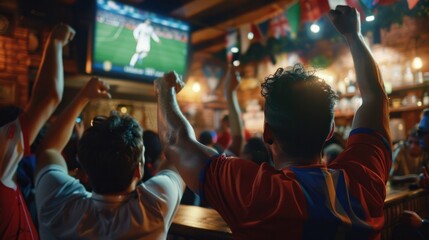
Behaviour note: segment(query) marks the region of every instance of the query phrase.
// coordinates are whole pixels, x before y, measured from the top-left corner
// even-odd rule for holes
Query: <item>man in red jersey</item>
[[[361,35],[359,15],[355,9],[347,6],[338,6],[335,10],[330,10],[329,16],[333,24],[346,39],[350,47],[356,70],[357,79],[363,101],[355,116],[345,150],[328,166],[321,164],[321,153],[325,141],[331,137],[334,131],[334,104],[336,97],[329,85],[299,65],[284,69],[280,68],[274,74],[267,77],[262,85],[262,94],[265,98],[265,120],[263,137],[272,156],[274,167],[264,163],[260,166],[248,160],[220,155],[200,144],[196,141],[194,131],[179,109],[176,99],[176,94],[183,87],[183,83],[175,73],[169,73],[154,82],[159,104],[158,111],[159,131],[167,158],[174,163],[187,185],[212,207],[217,210],[230,227],[235,239],[379,239],[384,222],[383,208],[386,192],[385,185],[388,178],[391,162],[391,141],[388,120],[388,99],[383,89],[383,85],[379,70]]]
[[[64,81],[63,72],[62,49],[65,45],[73,39],[75,32],[72,28],[64,24],[58,24],[52,31],[46,44],[42,60],[30,100],[26,107],[19,115],[19,109],[12,107],[8,107],[0,110],[1,121],[0,128],[0,221],[0,239],[38,239],[38,234],[33,224],[24,200],[17,185],[15,177],[16,170],[19,162],[25,154],[29,154],[30,150],[30,145],[35,139],[39,131],[57,107],[62,98]]]

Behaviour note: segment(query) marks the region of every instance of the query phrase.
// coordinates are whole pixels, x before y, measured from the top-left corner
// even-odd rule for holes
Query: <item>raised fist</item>
[[[66,45],[74,38],[75,34],[75,30],[73,28],[68,25],[63,23],[59,23],[53,28],[50,34],[50,36],[49,38],[53,41],[57,41],[61,43],[63,47],[64,46]]]
[[[360,16],[356,9],[351,7],[347,6],[338,5],[335,10],[330,10],[329,15],[330,20],[332,23],[340,33],[344,35],[356,33],[360,33],[361,31],[360,20]]]

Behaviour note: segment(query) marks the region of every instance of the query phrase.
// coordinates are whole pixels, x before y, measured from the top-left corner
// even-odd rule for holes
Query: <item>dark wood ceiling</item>
[[[124,2],[131,3],[141,8],[155,11],[164,14],[180,18],[190,23],[192,28],[191,44],[195,52],[206,52],[210,53],[218,51],[225,47],[225,36],[228,30],[232,28],[236,28],[247,23],[257,23],[272,17],[287,7],[293,0],[128,0]]]

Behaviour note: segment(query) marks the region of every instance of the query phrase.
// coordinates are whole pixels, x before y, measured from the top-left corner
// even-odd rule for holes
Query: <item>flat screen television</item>
[[[186,73],[189,47],[189,38],[190,28],[189,24],[180,20],[164,16],[113,1],[101,0],[96,0],[95,18],[91,41],[91,55],[86,70],[87,73],[119,78],[125,78],[147,82],[151,82],[156,78],[160,77],[166,72],[174,70],[183,77]]]

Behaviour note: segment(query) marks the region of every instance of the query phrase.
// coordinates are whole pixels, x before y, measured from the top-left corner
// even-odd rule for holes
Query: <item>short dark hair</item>
[[[248,159],[260,165],[265,162],[271,165],[270,156],[267,149],[266,148],[265,144],[261,138],[257,137],[253,137],[248,139],[243,149],[242,153],[250,156],[251,159]]]
[[[212,131],[208,130],[204,130],[206,131],[202,131],[199,136],[198,140],[201,144],[205,145],[209,145],[214,144],[214,141]]]
[[[95,192],[101,194],[112,194],[119,193],[127,189],[130,185],[136,168],[139,162],[144,160],[142,155],[143,147],[142,129],[138,122],[133,118],[129,116],[119,116],[115,114],[101,121],[94,118],[92,126],[85,131],[79,143],[78,152],[79,161],[88,175],[91,184]]]
[[[314,71],[308,71],[300,64],[296,64],[292,67],[286,68],[279,68],[273,75],[269,75],[262,84],[261,94],[265,97],[265,121],[271,129],[274,136],[287,156],[294,157],[310,158],[321,152],[325,141],[330,131],[334,113],[335,100],[337,99],[337,95],[325,81],[314,75]]]
[[[162,147],[159,136],[156,132],[149,130],[147,130],[143,132],[143,142],[145,147],[145,151],[144,155],[145,157],[145,161],[149,163],[154,163],[158,160],[160,159],[162,152]]]

